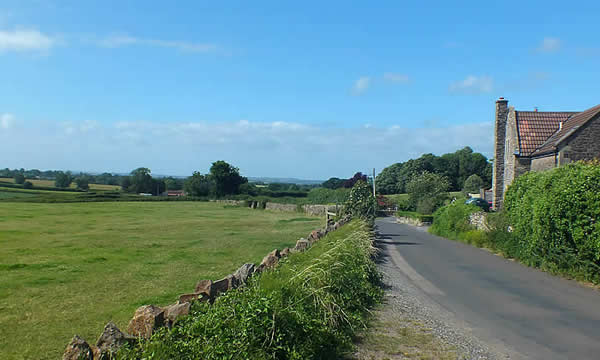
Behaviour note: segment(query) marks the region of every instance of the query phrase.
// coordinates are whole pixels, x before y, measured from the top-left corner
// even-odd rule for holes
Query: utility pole
[[[373,168],[373,196],[376,197],[376,193],[375,178],[375,168]]]

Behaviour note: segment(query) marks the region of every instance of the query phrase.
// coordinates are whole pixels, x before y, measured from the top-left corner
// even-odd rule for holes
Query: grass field
[[[89,184],[90,190],[95,190],[114,191],[119,190],[121,186],[115,185],[93,184]],[[49,187],[54,187],[55,185],[54,181],[52,180],[25,179],[32,183],[34,187],[38,186]],[[14,178],[0,178],[0,182],[5,182],[14,183]],[[74,181],[69,188],[76,188]]]
[[[136,307],[145,304],[163,305],[174,302],[179,294],[191,291],[198,279],[218,279],[233,271],[245,262],[259,262],[269,250],[293,245],[297,239],[322,224],[322,219],[291,213],[268,212],[204,202],[107,202],[101,203],[47,204],[25,203],[0,203],[0,351],[2,359],[59,359],[64,348],[75,333],[94,343],[105,324],[111,320],[124,330]]]

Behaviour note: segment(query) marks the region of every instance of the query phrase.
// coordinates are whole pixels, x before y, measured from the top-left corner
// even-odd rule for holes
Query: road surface
[[[386,271],[396,272],[415,286],[426,296],[465,325],[476,338],[491,347],[505,359],[600,359],[600,291],[582,286],[576,282],[556,277],[495,255],[487,251],[432,235],[419,228],[395,223],[392,217],[376,220],[378,243],[384,248],[383,255],[387,262]]]

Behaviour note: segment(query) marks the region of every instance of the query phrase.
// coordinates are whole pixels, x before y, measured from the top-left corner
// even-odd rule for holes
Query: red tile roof
[[[589,121],[597,116],[600,112],[600,105],[596,106],[574,115],[568,118],[559,131],[559,129],[542,144],[539,147],[533,154],[534,156],[556,151],[558,145],[572,134],[578,129]]]
[[[546,112],[524,111],[515,111],[519,137],[520,156],[530,156],[552,136],[559,128],[561,120],[563,123],[571,116],[578,112]]]

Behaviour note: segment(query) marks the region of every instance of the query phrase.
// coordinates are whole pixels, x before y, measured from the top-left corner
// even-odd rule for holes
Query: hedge
[[[577,162],[546,172],[531,172],[519,177],[507,191],[504,204],[507,215],[515,234],[513,247],[515,251],[514,256],[529,265],[541,267],[560,272],[566,272],[598,283],[600,275],[600,162]]]

